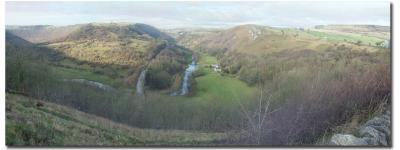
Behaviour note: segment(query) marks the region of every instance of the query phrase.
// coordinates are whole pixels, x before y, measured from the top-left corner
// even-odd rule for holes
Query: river
[[[144,94],[144,89],[145,79],[146,73],[146,69],[142,70],[142,71],[139,76],[136,87],[136,93],[139,95],[143,96]]]
[[[197,69],[198,65],[195,60],[194,58],[191,64],[189,64],[189,65],[186,69],[184,75],[181,87],[179,90],[180,91],[177,91],[171,94],[171,96],[182,95],[186,95],[188,93],[190,85],[189,81],[191,76],[192,76],[193,72]]]

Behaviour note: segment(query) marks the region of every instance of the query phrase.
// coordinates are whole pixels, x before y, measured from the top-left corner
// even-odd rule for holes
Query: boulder
[[[358,138],[350,134],[337,134],[333,135],[330,141],[332,145],[336,145],[351,146],[364,146],[369,144],[363,139],[359,138]]]
[[[362,137],[363,137],[371,139],[367,141],[370,142],[367,144],[372,145],[384,145],[384,146],[388,145],[385,133],[379,131],[375,128],[371,126],[366,126],[362,128],[361,128],[359,132]]]
[[[366,126],[389,126],[390,124],[390,120],[386,119],[385,118],[387,117],[383,117],[383,115],[379,117],[374,117],[374,118],[368,121],[363,125]]]
[[[333,135],[330,141],[331,145],[352,146],[389,146],[391,143],[391,136],[390,111],[385,111],[384,113],[368,121],[358,129],[359,137],[349,134],[337,134]]]

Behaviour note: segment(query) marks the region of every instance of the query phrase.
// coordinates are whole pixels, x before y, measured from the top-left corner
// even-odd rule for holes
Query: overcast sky
[[[141,23],[149,24],[161,28],[194,27],[228,27],[243,24],[256,24],[272,26],[287,26],[291,27],[306,26],[310,26],[324,24],[359,24],[390,25],[390,2],[281,2],[196,2],[191,2],[6,2],[6,25],[66,25],[87,23],[94,22],[118,22]]]

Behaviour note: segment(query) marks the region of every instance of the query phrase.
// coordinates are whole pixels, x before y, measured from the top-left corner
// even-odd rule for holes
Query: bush
[[[15,122],[11,120],[7,120],[6,127],[6,136],[6,145],[11,146],[15,145],[16,146],[24,146],[41,145],[45,146],[54,145],[62,145],[64,135],[53,127],[40,122],[36,122],[33,124],[27,124],[20,122]]]
[[[348,119],[354,114],[362,110],[366,112],[374,112],[380,104],[385,102],[390,98],[391,92],[390,69],[388,65],[372,65],[370,69],[364,72],[353,72],[350,68],[341,74],[342,77],[338,79],[326,78],[320,78],[317,74],[300,86],[302,91],[286,99],[285,103],[280,109],[268,116],[268,121],[263,126],[263,134],[262,138],[263,144],[293,144],[298,143],[307,144],[311,144],[328,129],[344,123]]]
[[[163,89],[167,88],[172,84],[171,82],[172,76],[170,75],[165,71],[163,71],[149,70],[146,77],[146,86],[147,84],[150,88],[157,89]]]

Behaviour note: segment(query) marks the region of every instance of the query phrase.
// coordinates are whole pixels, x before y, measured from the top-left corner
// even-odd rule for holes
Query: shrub
[[[340,79],[322,79],[317,76],[308,82],[310,84],[302,85],[302,92],[286,100],[285,105],[280,109],[269,116],[269,120],[263,126],[263,140],[264,144],[280,144],[311,143],[316,140],[315,138],[322,134],[328,129],[338,125],[342,123],[358,111],[363,110],[367,112],[374,112],[378,104],[385,102],[390,96],[391,90],[389,69],[388,65],[375,65],[365,72],[355,72],[349,69],[345,71]]]
[[[150,88],[157,89],[164,89],[170,86],[171,84],[171,82],[172,76],[170,75],[165,71],[149,70],[146,77],[146,86],[147,84]]]

